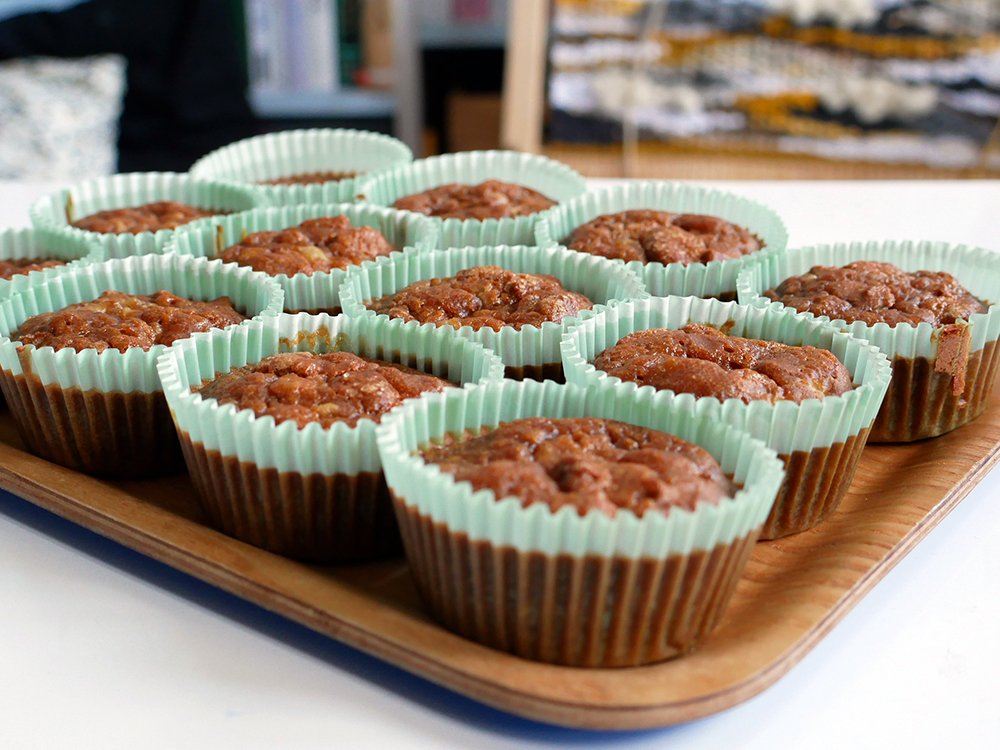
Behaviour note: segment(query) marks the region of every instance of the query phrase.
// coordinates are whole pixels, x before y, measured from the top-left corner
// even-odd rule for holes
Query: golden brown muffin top
[[[40,314],[27,319],[11,337],[23,344],[39,347],[50,346],[57,350],[68,347],[77,350],[94,349],[100,352],[110,349],[126,350],[135,346],[146,350],[157,344],[169,345],[196,332],[225,327],[245,320],[244,316],[234,310],[228,296],[207,302],[186,300],[164,290],[150,295],[132,295],[113,290],[104,292],[97,300],[70,305],[58,311]]]
[[[782,399],[800,403],[806,399],[817,399],[845,393],[853,388],[850,372],[831,352],[810,346],[792,346],[781,343],[730,336],[710,327],[698,324],[690,324],[678,330],[658,329],[645,330],[628,335],[596,357],[593,363],[597,369],[626,381],[701,397],[710,396],[720,399],[737,398],[747,403],[757,399],[774,403]]]
[[[491,489],[498,499],[512,495],[520,499],[523,508],[536,503],[547,503],[554,512],[565,506],[575,507],[580,516],[595,508],[613,518],[619,510],[630,510],[639,516],[652,509],[665,512],[674,507],[692,510],[698,502],[718,503],[722,498],[734,496],[736,488],[723,473],[715,459],[704,449],[667,433],[612,420],[593,418],[555,419],[537,417],[508,422],[484,435],[421,450],[423,459],[454,475],[457,481],[470,481],[474,490]]]
[[[261,181],[257,184],[276,185],[317,184],[328,182],[334,182],[355,177],[363,173],[355,171],[318,171],[314,172],[305,173],[269,180]]]
[[[343,352],[316,354],[309,352],[294,352],[269,357],[256,364],[235,369],[193,390],[204,397],[217,399],[222,405],[232,403],[240,409],[251,409],[258,417],[273,416],[276,422],[293,421],[301,428],[315,422],[327,429],[339,421],[352,427],[365,417],[379,423],[382,415],[408,398],[414,398],[425,392],[437,392],[454,384],[411,368]]]
[[[198,219],[228,213],[220,210],[207,210],[190,206],[176,201],[159,201],[135,207],[122,208],[103,211],[77,220],[70,225],[87,231],[116,234],[148,232],[154,232],[165,229],[173,229]]]
[[[634,209],[618,213],[602,215],[576,229],[562,242],[573,250],[626,261],[692,264],[735,258],[760,250],[764,244],[747,230],[720,218],[694,214],[677,214],[658,210]]]
[[[868,325],[884,322],[892,328],[901,323],[914,325],[925,322],[937,327],[968,319],[972,314],[987,312],[987,304],[971,295],[952,275],[944,272],[920,271],[908,273],[889,263],[869,261],[857,261],[840,268],[817,266],[804,275],[787,279],[774,289],[766,291],[763,296],[778,301],[801,312],[810,312],[818,316],[829,316],[831,320],[843,320],[849,323],[860,321]]]
[[[39,271],[60,266],[66,265],[67,261],[52,259],[21,258],[17,259],[0,260],[0,279],[9,279],[15,275],[27,274],[33,271]]]
[[[585,295],[567,291],[555,276],[512,272],[495,266],[478,266],[458,272],[455,276],[418,281],[393,294],[366,303],[366,307],[389,317],[458,328],[469,326],[476,330],[488,327],[498,331],[505,326],[519,330],[525,325],[540,326],[544,322],[561,322],[564,317],[573,317],[594,305]]]
[[[426,191],[401,198],[394,203],[395,208],[443,218],[478,219],[516,217],[532,214],[552,207],[557,203],[536,191],[520,185],[493,180],[489,180],[474,186],[456,183],[443,185]]]
[[[225,262],[231,262],[276,276],[282,274],[290,276],[298,273],[309,274],[347,268],[365,261],[388,255],[395,249],[378,230],[367,226],[353,227],[346,215],[308,219],[298,226],[278,231],[262,231],[249,234],[238,243],[226,249],[218,256]]]

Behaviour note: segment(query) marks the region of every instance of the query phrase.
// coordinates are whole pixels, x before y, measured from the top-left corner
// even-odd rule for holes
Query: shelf
[[[388,91],[346,88],[333,91],[269,91],[251,90],[248,94],[251,107],[257,116],[263,118],[351,118],[355,117],[388,118],[395,114],[396,104],[394,95]]]

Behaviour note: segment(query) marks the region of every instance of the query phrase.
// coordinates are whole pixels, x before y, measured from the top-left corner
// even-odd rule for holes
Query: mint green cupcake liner
[[[170,473],[184,466],[156,371],[156,359],[167,347],[159,344],[146,351],[136,347],[125,351],[63,348],[24,346],[10,338],[28,317],[95,299],[109,289],[135,294],[150,294],[164,289],[187,299],[210,300],[227,295],[236,309],[253,318],[235,327],[250,329],[259,338],[281,310],[281,288],[264,274],[206,259],[153,255],[94,263],[32,285],[0,301],[0,382],[22,437],[36,455],[77,470],[105,476],[142,476]]]
[[[557,277],[568,290],[584,294],[595,304],[595,309],[624,300],[645,296],[642,283],[621,264],[596,256],[573,252],[562,248],[539,248],[524,246],[489,246],[456,248],[427,252],[408,250],[351,269],[343,281],[340,292],[343,312],[352,317],[367,316],[376,317],[376,313],[366,308],[365,303],[396,292],[419,280],[453,276],[461,270],[483,265],[494,265],[518,273],[548,274]],[[447,328],[451,335],[477,341],[500,355],[510,377],[542,379],[546,377],[562,379],[560,345],[562,332],[578,320],[574,317],[565,319],[560,323],[543,323],[541,327],[525,326],[519,330],[507,326],[498,331],[486,327],[476,332],[469,325],[459,329]],[[378,316],[388,319],[387,325],[399,329],[421,327],[420,323]],[[595,311],[582,311],[581,318],[592,316]]]
[[[346,204],[342,203],[259,208],[231,215],[199,220],[179,229],[171,242],[165,249],[185,255],[215,257],[251,233],[268,230],[280,230],[296,226],[308,219],[341,215],[346,215],[353,226],[369,226],[379,230],[390,244],[400,249],[410,245],[420,249],[432,249],[439,243],[439,228],[425,217],[408,212],[361,204]],[[290,312],[340,312],[339,288],[346,271],[335,270],[310,274],[278,275],[274,277],[285,293],[285,311]]]
[[[223,213],[244,211],[264,204],[264,198],[252,189],[240,185],[196,179],[188,174],[150,172],[146,173],[127,173],[88,180],[40,199],[30,209],[31,224],[38,229],[51,229],[65,235],[100,244],[108,258],[116,258],[160,253],[176,231],[171,229],[133,234],[110,234],[86,231],[70,226],[72,222],[105,210],[139,206],[158,201],[177,201],[197,208],[218,210]]]
[[[365,131],[323,128],[286,131],[253,137],[236,142],[216,150],[199,159],[190,169],[190,174],[200,179],[230,181],[253,187],[262,194],[270,205],[337,203],[354,201],[356,185],[367,174],[407,164],[413,161],[412,152],[403,142],[386,135]],[[325,171],[362,173],[355,177],[333,182],[304,185],[265,185],[261,182],[304,174]]]
[[[876,346],[787,308],[746,306],[712,299],[670,297],[645,299],[620,304],[574,326],[564,335],[562,346],[564,368],[568,382],[639,399],[653,411],[680,407],[708,420],[732,425],[767,443],[786,464],[786,477],[761,536],[769,540],[814,527],[838,507],[852,480],[870,428],[890,383],[891,368],[885,356]],[[797,346],[810,345],[833,352],[850,372],[855,388],[842,396],[805,400],[801,403],[727,400],[638,386],[598,370],[592,363],[597,356],[633,332],[657,328],[678,329],[690,323],[699,323],[723,330],[730,335],[778,342]]]
[[[223,373],[285,351],[347,351],[384,360],[384,352],[393,351],[396,361],[460,384],[500,381],[503,371],[498,357],[478,344],[448,336],[442,330],[396,331],[377,320],[324,315],[282,315],[261,346],[251,345],[248,331],[236,329],[181,341],[159,358],[158,370],[189,468],[207,513],[217,528],[234,537],[277,553],[319,562],[342,562],[381,557],[399,550],[399,539],[375,442],[375,420],[361,420],[355,428],[339,422],[327,430],[314,423],[300,429],[293,421],[276,424],[273,417],[256,417],[252,411],[193,394],[190,388]]]
[[[529,658],[575,666],[630,666],[661,660],[689,650],[718,622],[772,504],[783,473],[774,452],[739,430],[681,409],[651,410],[633,396],[546,382],[505,382],[432,395],[406,404],[383,420],[377,431],[380,454],[401,527],[405,550],[420,593],[434,616],[448,628],[487,645]],[[625,509],[612,518],[595,509],[581,517],[575,508],[565,507],[554,513],[545,503],[522,507],[518,498],[497,498],[491,490],[478,490],[420,459],[416,450],[447,435],[476,434],[505,422],[532,416],[563,418],[586,416],[613,419],[669,432],[706,448],[742,489],[717,505],[702,502],[693,511],[647,512],[640,518]]]
[[[748,230],[761,240],[766,248],[779,252],[787,248],[788,232],[782,219],[770,208],[750,199],[708,188],[662,181],[628,183],[586,193],[540,215],[534,229],[536,245],[545,247],[563,244],[574,230],[601,215],[617,213],[632,209],[646,209],[708,215],[722,218]],[[649,293],[655,297],[672,295],[706,297],[735,296],[737,275],[751,255],[740,258],[685,265],[678,263],[673,264],[630,262],[626,266],[642,278]]]
[[[814,266],[840,267],[861,259],[892,263],[905,271],[929,270],[949,272],[977,298],[991,303],[986,313],[971,315],[969,321],[936,328],[929,324],[899,325],[851,323],[822,316],[816,318],[879,347],[891,361],[894,373],[884,402],[869,436],[869,442],[909,441],[940,435],[967,423],[986,409],[1000,362],[1000,352],[996,346],[1000,331],[1000,256],[994,251],[939,242],[902,242],[888,241],[814,246],[777,253],[763,252],[743,269],[738,280],[739,301],[759,306],[774,304],[761,295],[786,279],[806,273]],[[947,348],[939,360],[942,345]]]
[[[67,264],[26,274],[16,274],[7,279],[0,279],[0,297],[4,297],[43,280],[69,272],[78,266],[104,259],[104,250],[99,246],[76,237],[68,237],[54,230],[23,228],[10,228],[0,230],[0,260],[8,261],[28,259],[51,260],[61,260]]]
[[[472,151],[444,155],[418,160],[409,165],[380,173],[358,182],[357,190],[362,199],[376,205],[391,206],[400,198],[451,183],[474,185],[492,179],[513,183],[536,190],[552,200],[561,203],[583,194],[587,190],[583,177],[566,165],[543,156],[509,151]],[[480,220],[469,220],[430,218],[441,226],[442,248],[470,246],[534,244],[534,226],[539,214],[518,217]]]

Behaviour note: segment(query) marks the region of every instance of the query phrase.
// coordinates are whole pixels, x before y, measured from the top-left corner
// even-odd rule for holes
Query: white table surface
[[[0,493],[0,748],[384,748],[713,748],[998,748],[1000,741],[1000,470],[995,470],[794,669],[762,695],[718,715],[678,727],[637,732],[599,733],[551,728],[492,710],[318,635],[82,529],[7,493]],[[718,186],[771,204],[787,220],[793,245],[860,239],[916,238],[1000,247],[1000,182],[735,182]],[[0,182],[0,226],[28,225],[27,206],[52,185]]]

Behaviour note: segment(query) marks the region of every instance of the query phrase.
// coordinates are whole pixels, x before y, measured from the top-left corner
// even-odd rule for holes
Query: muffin
[[[642,278],[650,294],[656,296],[678,295],[735,299],[737,276],[744,263],[762,248],[780,252],[787,244],[788,234],[782,219],[769,208],[746,198],[705,188],[660,181],[628,183],[586,193],[540,215],[535,227],[535,243],[540,246],[570,245],[575,250],[594,253],[624,261],[632,271]]]
[[[307,220],[296,226],[281,230],[266,230],[249,234],[233,245],[225,249],[218,257],[227,263],[236,263],[273,276],[283,275],[290,276],[300,273],[307,275],[339,269],[391,254],[395,249],[377,229],[365,226],[353,227],[345,214]]]
[[[462,269],[455,276],[416,281],[396,292],[365,303],[366,308],[389,318],[459,328],[468,326],[475,332],[487,327],[495,331],[508,327],[519,330],[528,325],[540,327],[545,323],[561,323],[565,317],[578,317],[583,310],[593,310],[593,302],[582,294],[568,291],[556,277],[549,275],[517,273],[492,265]]]
[[[255,350],[246,344],[247,333],[240,329],[212,334],[204,347],[194,341],[182,342],[161,357],[158,367],[190,473],[209,519],[220,530],[243,541],[283,555],[316,562],[349,562],[383,557],[400,552],[399,535],[374,441],[374,428],[385,413],[407,399],[454,385],[501,379],[503,373],[497,356],[477,345],[428,328],[400,338],[370,320],[303,314],[279,316],[276,337]]]
[[[337,182],[354,178],[363,173],[356,171],[319,171],[317,172],[311,172],[274,179],[258,181],[258,184],[267,185],[310,185],[321,184],[329,182]]]
[[[285,311],[338,314],[341,308],[339,290],[347,268],[363,261],[387,255],[396,249],[412,246],[422,250],[436,247],[439,236],[431,221],[415,214],[360,204],[316,204],[265,208],[193,223],[179,231],[169,249],[185,255],[207,256],[248,265],[273,276],[285,292]]]
[[[657,328],[632,333],[598,354],[593,361],[595,369],[626,382],[702,397],[713,397],[723,401],[732,397],[745,402],[762,401],[773,404],[783,400],[800,404],[806,399],[823,399],[829,396],[841,396],[854,388],[849,371],[831,352],[811,346],[794,346],[775,342],[729,335],[709,326],[693,323],[676,330]]]
[[[695,214],[680,214],[644,209],[634,209],[612,214],[604,214],[576,228],[562,243],[572,250],[590,253],[627,262],[635,261],[644,264],[655,262],[663,264],[678,263],[685,265],[738,258],[760,250],[763,246],[759,239],[743,228],[717,217]]]
[[[402,207],[429,215],[440,228],[443,247],[534,244],[534,224],[551,203],[560,203],[585,193],[587,187],[582,177],[564,164],[541,156],[505,151],[474,151],[431,157],[359,180],[358,192],[362,199],[376,205]]]
[[[801,248],[776,258],[766,253],[746,268],[739,281],[741,301],[794,306],[878,346],[890,359],[893,370],[892,383],[868,439],[873,442],[902,442],[938,436],[969,422],[986,408],[1000,362],[995,341],[1000,337],[1000,319],[995,302],[1000,296],[1000,268],[992,251],[938,243],[897,243],[889,242]]]
[[[85,473],[113,477],[140,477],[173,473],[183,468],[180,448],[155,370],[155,357],[179,339],[220,326],[250,327],[259,339],[263,326],[280,311],[281,289],[264,275],[206,260],[173,256],[148,256],[86,265],[26,287],[0,302],[0,383],[22,438],[35,455]]]
[[[30,209],[32,225],[37,229],[49,229],[63,235],[100,245],[109,259],[161,253],[174,234],[176,228],[202,217],[248,210],[264,203],[264,198],[252,189],[233,184],[198,180],[187,174],[163,173],[128,173],[88,180],[40,199]]]
[[[645,409],[684,408],[699,416],[735,426],[766,442],[784,463],[786,475],[760,538],[776,539],[815,526],[837,509],[850,485],[873,421],[890,380],[889,364],[877,348],[790,310],[774,310],[694,298],[647,298],[608,309],[568,331],[562,347],[567,381],[606,391],[611,398],[635,393]]]
[[[489,180],[475,185],[451,183],[400,198],[394,202],[392,207],[444,219],[475,220],[510,218],[538,213],[555,206],[556,202],[536,191],[520,185],[496,180]]]
[[[613,301],[643,296],[642,284],[622,266],[603,258],[552,248],[545,250],[523,246],[472,247],[422,253],[409,251],[349,271],[340,290],[344,313],[353,317],[370,316],[384,318],[395,331],[427,323],[447,326],[455,336],[475,340],[500,354],[508,378],[563,379],[559,347],[562,334],[570,324]],[[483,266],[493,267],[485,270],[468,271]]]
[[[316,128],[293,130],[261,135],[235,142],[214,151],[199,159],[191,168],[190,173],[200,179],[230,181],[249,187],[253,186],[265,197],[267,205],[282,206],[300,204],[332,204],[355,201],[357,182],[369,174],[411,163],[413,159],[412,151],[401,141],[383,134],[347,129]]]
[[[104,259],[103,253],[99,247],[82,239],[66,237],[55,231],[23,228],[0,229],[0,296],[22,288],[39,277],[47,278],[64,273],[78,265]]]
[[[742,572],[782,475],[773,451],[735,429],[676,410],[640,411],[628,396],[607,400],[597,391],[550,383],[505,381],[501,383],[445,392],[405,403],[378,426],[378,443],[401,529],[406,556],[419,592],[430,613],[446,628],[480,643],[530,659],[578,667],[635,666],[671,658],[692,650],[716,625]]]
[[[137,234],[143,232],[154,233],[163,230],[171,230],[195,220],[212,216],[223,212],[215,210],[197,208],[177,201],[158,201],[134,207],[117,208],[98,212],[71,222],[70,226],[85,231],[106,234]]]

